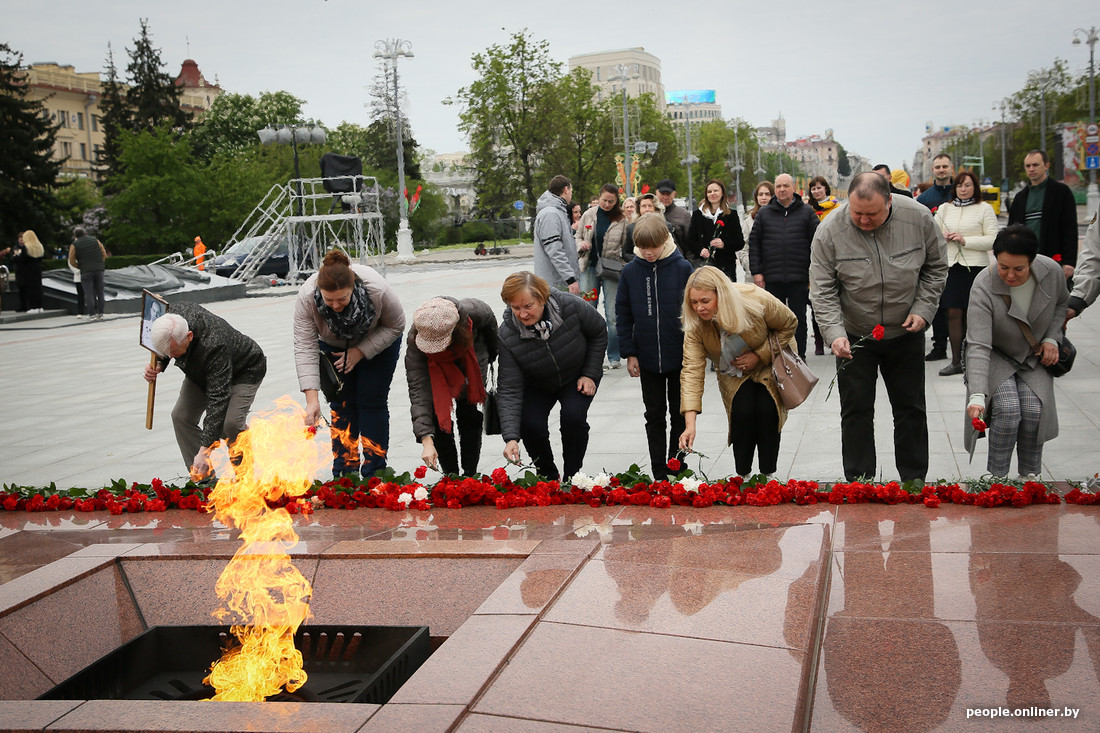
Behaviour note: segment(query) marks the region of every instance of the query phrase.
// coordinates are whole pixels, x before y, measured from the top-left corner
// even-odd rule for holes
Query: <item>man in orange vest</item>
[[[198,269],[201,271],[205,270],[204,263],[204,256],[207,249],[203,243],[200,236],[196,236],[194,242],[193,255],[195,256]]]

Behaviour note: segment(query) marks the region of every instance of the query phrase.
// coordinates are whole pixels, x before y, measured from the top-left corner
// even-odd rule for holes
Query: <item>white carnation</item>
[[[414,499],[418,501],[426,500],[428,497],[428,493],[427,489],[420,485],[415,491],[413,495]]]
[[[407,506],[411,503],[413,499],[412,495],[407,492],[403,492],[398,496],[398,501],[403,503]]]
[[[607,474],[602,472],[592,479],[595,485],[603,487],[606,487],[610,485],[611,477]]]
[[[593,479],[582,473],[577,473],[572,476],[571,482],[573,486],[583,491],[590,491],[596,484]]]
[[[702,482],[692,477],[687,477],[679,480],[679,482],[683,487],[685,491],[697,491]]]

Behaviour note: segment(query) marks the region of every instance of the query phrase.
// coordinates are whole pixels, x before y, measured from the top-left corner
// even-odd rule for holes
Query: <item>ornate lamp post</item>
[[[399,215],[400,221],[397,236],[397,262],[412,262],[415,258],[413,252],[412,235],[408,225],[408,202],[405,195],[403,140],[402,120],[399,105],[399,93],[397,59],[401,56],[409,58],[414,57],[410,41],[398,39],[377,40],[373,57],[392,61],[393,76],[394,110],[397,144]]]
[[[303,193],[300,172],[298,144],[324,144],[327,139],[325,130],[312,122],[306,123],[281,124],[277,130],[270,125],[258,131],[257,134],[262,144],[266,146],[274,144],[290,145],[293,151],[294,171],[298,194],[297,216],[303,216]]]
[[[1087,31],[1081,28],[1075,29],[1074,34],[1073,45],[1080,45],[1083,38],[1089,49],[1089,126],[1086,132],[1086,148],[1099,142],[1095,110],[1095,84],[1094,53],[1100,29],[1092,25]],[[1096,175],[1096,166],[1089,166],[1089,184],[1087,190],[1087,210],[1090,217],[1096,214],[1100,200],[1100,190],[1098,190]],[[1090,162],[1087,158],[1100,156],[1086,156],[1086,165]]]
[[[631,149],[629,137],[629,121],[627,89],[626,85],[627,81],[640,78],[639,64],[619,64],[613,67],[614,73],[607,78],[609,82],[621,82],[622,88],[623,132],[624,156],[624,183],[625,197],[629,198],[633,195],[631,188]]]
[[[1007,167],[1005,121],[1006,100],[1002,99],[999,103],[994,103],[992,110],[999,109],[1001,114],[1000,134],[1001,150],[1001,190],[1000,194],[1001,202],[1001,212],[1007,212],[1007,196],[1009,183],[1007,173]]]

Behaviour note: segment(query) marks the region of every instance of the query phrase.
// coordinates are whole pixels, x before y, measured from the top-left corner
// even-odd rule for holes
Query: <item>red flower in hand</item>
[[[1054,254],[1052,257],[1053,260],[1060,263],[1062,260],[1062,255],[1060,254]]]
[[[716,222],[716,227],[720,227],[724,226],[724,222],[720,219],[719,218]]]
[[[682,464],[678,459],[674,458],[670,458],[667,463],[667,468],[672,471],[680,471]]]
[[[585,228],[589,230],[592,229],[592,225],[588,224],[590,225],[586,225]]]
[[[414,474],[414,478],[421,479],[425,477],[427,472],[427,466],[422,465],[415,469]]]
[[[885,332],[884,328],[881,324],[877,324],[873,329],[871,334],[873,339],[878,341],[883,340]]]
[[[984,433],[987,429],[987,424],[979,417],[977,417],[972,420],[972,425],[974,429],[979,432]]]

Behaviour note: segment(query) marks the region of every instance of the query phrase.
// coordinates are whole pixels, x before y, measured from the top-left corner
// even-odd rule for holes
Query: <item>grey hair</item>
[[[890,183],[883,177],[873,172],[865,172],[858,175],[853,179],[849,189],[849,198],[856,197],[865,200],[869,200],[876,195],[889,202],[891,197]]]
[[[187,321],[181,316],[177,314],[168,313],[156,319],[152,324],[150,338],[154,349],[162,356],[167,356],[169,347],[174,344],[181,344],[186,340],[189,329]]]

